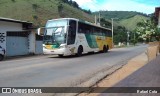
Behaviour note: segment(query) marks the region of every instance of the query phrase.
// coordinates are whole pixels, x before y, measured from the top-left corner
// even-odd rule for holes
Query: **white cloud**
[[[88,4],[86,3],[91,3],[95,1],[93,0],[73,0],[71,1],[75,1],[81,6]]]
[[[123,11],[136,11],[146,13],[148,14],[154,12],[155,8],[154,6],[150,6],[148,5],[142,4],[129,0],[122,0],[119,2],[116,1],[118,0],[111,0],[102,5],[103,7],[103,9],[111,10],[115,10],[120,11],[118,10]]]
[[[106,10],[113,11],[134,11],[141,12],[149,14],[154,12],[155,8],[156,7],[152,5],[148,5],[144,3],[144,4],[136,2],[133,0],[106,0],[102,2],[100,1],[102,0],[74,0],[72,1],[76,1],[80,6],[81,7],[85,9],[90,9],[92,11]]]
[[[96,6],[97,8],[97,3],[96,5],[97,1],[95,0],[74,0],[72,1],[76,1],[79,5],[81,8],[93,10],[93,11],[97,9]]]

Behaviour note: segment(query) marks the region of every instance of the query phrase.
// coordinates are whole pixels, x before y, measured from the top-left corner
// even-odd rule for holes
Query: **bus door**
[[[74,45],[75,44],[76,34],[76,26],[77,28],[76,24],[77,25],[76,21],[72,20],[69,21],[68,35],[67,38],[68,36],[67,41],[67,45],[70,45],[70,49],[69,49],[71,52],[71,54],[76,53],[75,49],[76,49]]]

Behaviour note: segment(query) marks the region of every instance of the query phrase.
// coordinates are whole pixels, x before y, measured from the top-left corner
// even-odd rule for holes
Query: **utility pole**
[[[98,22],[99,23],[95,23],[99,26],[101,26],[100,24],[101,20],[100,22],[101,15],[100,17],[100,12],[99,10]]]
[[[114,47],[114,41],[113,36],[114,38],[114,27],[113,20],[115,19],[119,19],[117,18],[111,18],[112,22],[112,47]]]
[[[95,14],[95,25],[97,25],[97,16]]]
[[[100,10],[99,13],[99,26],[101,22],[100,18],[101,18]]]
[[[128,30],[127,35],[127,46],[129,46],[129,42],[130,32]]]
[[[134,33],[134,47],[136,43],[135,37],[136,39],[135,35],[135,31]]]

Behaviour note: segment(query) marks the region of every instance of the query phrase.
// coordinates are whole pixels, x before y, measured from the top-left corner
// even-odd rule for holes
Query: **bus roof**
[[[59,20],[66,20],[66,19],[70,20],[74,20],[78,21],[80,19],[72,18],[59,18],[55,19],[52,19],[47,21]]]
[[[109,28],[107,28],[93,24],[93,23],[86,21],[74,18],[60,18],[56,19],[52,19],[47,21],[61,20],[73,20],[81,22],[92,26],[101,28],[106,29],[111,31],[111,29]]]

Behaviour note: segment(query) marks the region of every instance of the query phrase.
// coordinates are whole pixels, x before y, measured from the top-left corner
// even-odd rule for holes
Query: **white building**
[[[6,50],[6,51],[5,55],[8,56],[26,55],[31,54],[39,54],[43,53],[42,46],[42,40],[40,37],[39,39],[37,35],[36,34],[36,30],[35,32],[32,28],[31,30],[32,26],[32,23],[29,23],[25,21],[16,20],[7,18],[4,18],[0,17],[0,46]]]

